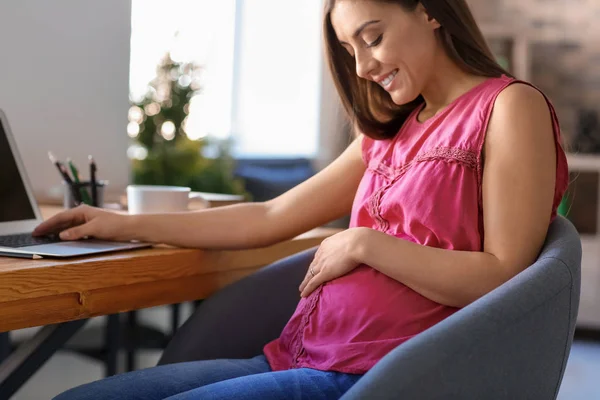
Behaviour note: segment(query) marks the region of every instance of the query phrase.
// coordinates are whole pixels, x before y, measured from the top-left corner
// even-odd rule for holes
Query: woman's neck
[[[478,76],[467,73],[460,68],[444,54],[436,62],[436,68],[422,92],[422,95],[426,104],[421,113],[424,117],[428,118],[435,115],[459,97],[481,83],[488,79],[487,77]]]

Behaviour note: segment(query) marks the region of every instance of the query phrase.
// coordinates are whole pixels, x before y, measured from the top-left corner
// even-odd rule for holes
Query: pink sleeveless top
[[[417,117],[421,107],[414,111],[395,138],[378,141],[365,137],[363,141],[363,157],[367,168],[355,197],[351,217],[350,227],[368,227],[418,244],[452,250],[483,251],[482,195],[481,191],[482,173],[481,152],[488,123],[496,96],[516,80],[504,76],[489,79],[462,95],[437,115],[423,123],[418,122]],[[300,302],[280,337],[264,346],[264,353],[274,371],[302,367],[362,375],[394,348],[454,313],[458,309],[439,304],[423,296],[401,283],[366,265],[361,265],[349,274],[324,284]],[[565,155],[560,144],[560,130],[554,109],[548,100],[552,113],[557,152],[556,188],[554,198],[553,219],[568,182],[568,169]]]

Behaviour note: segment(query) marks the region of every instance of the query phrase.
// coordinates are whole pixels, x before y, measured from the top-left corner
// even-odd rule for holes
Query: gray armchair
[[[535,263],[513,279],[455,314],[393,350],[352,387],[341,399],[487,399],[556,399],[572,343],[579,302],[580,282],[581,246],[579,236],[572,224],[559,216],[552,224],[543,250]],[[298,287],[314,254],[312,250],[286,258],[224,289],[202,303],[191,318],[183,325],[166,349],[159,364],[214,358],[248,358],[260,354],[264,345],[278,336],[299,302]]]

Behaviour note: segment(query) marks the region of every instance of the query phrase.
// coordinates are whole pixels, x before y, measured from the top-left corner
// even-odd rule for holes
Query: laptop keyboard
[[[31,233],[26,233],[24,234],[20,234],[0,236],[0,246],[3,247],[17,248],[38,245],[54,243],[61,241],[58,235],[47,236],[39,237],[35,237],[31,236]]]

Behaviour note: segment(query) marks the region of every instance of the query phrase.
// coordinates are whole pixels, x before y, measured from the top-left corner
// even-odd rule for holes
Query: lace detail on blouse
[[[314,311],[322,289],[322,285],[320,285],[313,293],[310,297],[306,305],[305,311],[301,319],[300,325],[298,330],[292,342],[291,348],[292,360],[292,367],[295,368],[298,366],[299,359],[302,355],[304,351],[303,342],[303,337],[304,331],[309,323],[310,316]]]
[[[478,170],[479,163],[477,154],[475,152],[458,148],[446,147],[436,147],[419,154],[409,162],[398,168],[392,168],[382,162],[377,163],[372,170],[388,179],[388,182],[376,190],[369,199],[367,206],[369,213],[377,223],[378,230],[385,232],[389,229],[389,222],[381,215],[381,200],[386,191],[391,187],[413,166],[417,163],[435,161],[442,161],[450,163],[459,163],[471,169]]]

